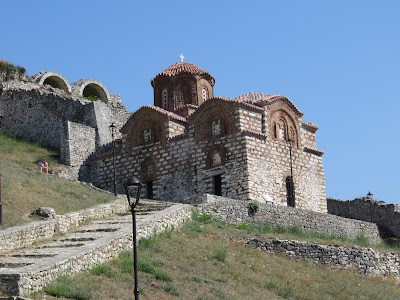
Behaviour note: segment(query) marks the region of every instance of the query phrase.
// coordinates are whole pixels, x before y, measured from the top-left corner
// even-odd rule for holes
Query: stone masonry
[[[265,240],[255,238],[247,241],[247,245],[253,248],[260,249],[267,252],[279,254],[287,257],[326,265],[337,268],[344,269],[354,270],[359,274],[369,276],[379,276],[395,278],[397,282],[400,282],[400,257],[399,253],[385,252],[380,252],[376,250],[356,246],[350,247],[334,245],[322,245],[315,243],[305,242],[290,240],[284,240],[272,238]]]
[[[376,245],[382,241],[380,237],[377,225],[372,223],[349,219],[333,215],[306,210],[268,204],[262,203],[259,204],[259,211],[253,215],[249,214],[248,201],[238,201],[221,197],[212,197],[204,195],[194,197],[189,199],[188,203],[196,204],[200,212],[209,214],[214,217],[233,224],[254,223],[260,223],[267,222],[273,225],[296,226],[305,231],[322,233],[329,236],[344,237],[354,239],[362,235],[368,238],[369,242]]]
[[[15,239],[5,247],[2,247],[0,259],[0,289],[8,294],[26,296],[42,289],[49,283],[61,275],[72,275],[91,268],[114,258],[123,250],[128,250],[132,248],[132,219],[131,214],[127,213],[128,207],[126,199],[123,203],[119,200],[111,204],[106,204],[90,209],[62,216],[58,216],[54,223],[58,225],[44,233],[45,227],[39,230],[32,224],[25,225],[19,228],[10,229],[18,239]],[[137,226],[137,239],[147,237],[163,231],[178,228],[180,224],[191,217],[192,209],[189,205],[162,203],[151,201],[143,201],[138,205]],[[140,213],[142,203],[150,209]],[[31,244],[32,239],[31,234],[37,238],[34,245]],[[114,215],[121,210],[125,211],[125,215]],[[50,239],[57,231],[65,234],[56,236]],[[46,235],[47,239],[37,242]],[[18,241],[23,239],[25,243]],[[15,247],[11,249],[9,244]]]
[[[41,72],[31,77],[27,77],[25,73],[18,76],[0,76],[0,113],[3,118],[1,126],[1,130],[13,136],[27,140],[38,142],[46,146],[60,150],[62,162],[67,165],[76,168],[75,172],[80,180],[91,181],[90,174],[90,156],[97,153],[99,147],[111,142],[111,135],[109,127],[113,122],[117,127],[116,138],[119,138],[119,130],[126,121],[129,115],[119,96],[110,94],[100,82],[93,80],[83,80],[70,84],[62,75],[51,72]],[[5,73],[0,71],[0,75]]]
[[[249,200],[263,202],[267,199],[281,206],[291,206],[319,212],[326,212],[326,203],[324,173],[322,161],[323,152],[316,148],[316,133],[318,126],[301,120],[303,114],[287,97],[260,93],[249,93],[233,99],[222,97],[215,97],[213,91],[215,80],[209,73],[190,63],[180,62],[171,66],[154,77],[151,82],[154,89],[154,106],[145,106],[134,112],[121,129],[122,138],[117,148],[116,155],[117,183],[121,192],[124,182],[130,177],[135,176],[146,185],[142,196],[160,200],[185,199],[195,195],[214,194],[239,200]],[[113,179],[113,156],[110,148],[102,152],[98,160],[96,171],[98,175],[96,185],[104,189],[111,190]],[[292,182],[294,182],[295,197],[296,201],[292,203]],[[293,174],[293,181],[291,181],[291,163]]]
[[[119,96],[110,94],[103,84],[95,80],[83,79],[70,84],[61,74],[50,72],[41,72],[29,78],[16,67],[0,78],[0,113],[3,117],[2,130],[8,134],[59,149],[62,161],[73,169],[72,175],[82,181],[91,182],[102,189],[113,190],[113,161],[110,126],[113,122],[116,126],[115,136],[116,154],[115,160],[118,190],[123,193],[123,184],[130,177],[137,177],[144,184],[143,197],[161,200],[183,199],[206,193],[218,195],[240,200],[267,201],[283,206],[289,206],[326,213],[326,202],[324,172],[322,161],[323,152],[317,149],[316,140],[317,125],[302,120],[303,113],[285,96],[250,92],[233,99],[214,96],[215,77],[192,63],[180,62],[170,66],[151,80],[154,92],[154,105],[142,107],[131,115],[127,112]]]
[[[395,204],[386,204],[382,201],[377,201],[364,196],[363,198],[358,198],[350,201],[344,201],[328,198],[327,201],[328,213],[331,214],[347,218],[360,220],[377,224],[383,236],[400,238],[400,206]]]

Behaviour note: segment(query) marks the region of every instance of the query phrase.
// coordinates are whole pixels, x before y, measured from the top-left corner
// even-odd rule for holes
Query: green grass
[[[26,223],[35,220],[29,217],[29,214],[38,207],[50,207],[54,208],[57,214],[62,214],[83,209],[114,200],[115,198],[112,194],[100,192],[94,189],[76,182],[63,179],[53,175],[39,172],[37,162],[45,157],[49,163],[50,171],[60,167],[58,159],[58,154],[56,151],[42,147],[36,143],[32,143],[19,140],[0,133],[0,159],[1,187],[3,214],[3,224],[0,228],[1,229]]]
[[[354,299],[399,299],[400,286],[389,280],[360,276],[351,271],[333,269],[323,266],[289,259],[259,251],[244,246],[243,238],[250,237],[256,233],[262,237],[277,236],[276,230],[283,239],[296,234],[301,236],[306,233],[292,227],[276,227],[266,224],[261,226],[229,225],[204,215],[194,214],[194,220],[187,222],[178,230],[167,232],[145,239],[141,239],[138,247],[139,265],[139,287],[142,300],[165,299],[205,300],[222,299],[236,300],[293,299],[333,299],[343,300]],[[131,250],[120,254],[118,258],[91,270],[62,280],[68,286],[56,289],[52,285],[60,285],[59,280],[46,289],[48,300],[59,299],[54,297],[68,297],[68,299],[77,299],[74,293],[81,297],[79,288],[83,286],[90,295],[89,299],[133,299],[133,264]],[[43,293],[38,293],[34,298],[39,300],[43,299]],[[70,294],[62,294],[58,291],[70,290]]]

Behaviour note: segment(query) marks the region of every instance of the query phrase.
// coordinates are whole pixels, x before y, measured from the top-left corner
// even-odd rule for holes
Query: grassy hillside
[[[45,206],[54,208],[57,214],[63,214],[69,212],[78,210],[116,199],[112,194],[100,192],[88,186],[85,186],[79,183],[59,178],[58,176],[39,172],[37,162],[45,157],[49,163],[50,170],[60,166],[58,162],[58,153],[53,150],[46,149],[35,143],[20,141],[4,134],[0,132],[0,169],[2,184],[3,224],[0,229],[4,229],[8,227],[30,222],[34,220],[28,216],[34,209]]]
[[[242,239],[256,236],[267,237],[271,236],[290,239],[319,240],[321,238],[304,235],[295,228],[239,225],[235,226],[216,221],[201,214],[178,230],[140,240],[139,251],[139,284],[142,300],[183,299],[188,300],[241,299],[252,300],[279,299],[344,299],[399,299],[400,286],[389,280],[383,281],[379,278],[361,277],[350,271],[335,270],[322,266],[291,260],[245,247]],[[51,206],[60,214],[89,207],[115,199],[112,194],[99,192],[87,186],[39,172],[36,163],[44,157],[49,161],[50,169],[59,167],[57,153],[33,143],[22,142],[4,135],[0,133],[0,171],[2,175],[3,220],[4,224],[0,229],[32,221],[29,215],[35,208],[42,206]],[[131,251],[121,253],[118,258],[106,264],[100,265],[89,271],[81,273],[74,277],[63,276],[43,291],[33,296],[36,300],[49,299],[75,299],[80,300],[103,299],[133,299],[133,291],[132,256]],[[349,244],[358,241],[340,241]]]
[[[303,237],[289,227],[253,226],[235,226],[216,221],[201,214],[178,230],[164,233],[148,239],[140,239],[138,252],[139,260],[139,288],[142,300],[182,299],[187,300],[214,300],[219,299],[238,300],[300,299],[307,300],[394,299],[399,299],[400,286],[389,279],[384,281],[379,278],[364,277],[357,275],[352,271],[338,270],[310,263],[297,261],[255,250],[244,246],[244,238],[256,236],[269,237],[273,236],[283,238]],[[99,299],[117,299],[124,300],[133,299],[133,264],[131,250],[120,254],[118,258],[106,264],[100,265],[87,272],[83,272],[74,277],[64,276],[46,288],[46,300],[65,299],[90,300]],[[35,299],[42,300],[44,293],[35,294]]]

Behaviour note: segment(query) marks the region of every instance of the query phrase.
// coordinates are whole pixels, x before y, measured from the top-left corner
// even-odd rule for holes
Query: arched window
[[[286,178],[286,190],[287,206],[291,207],[295,207],[295,195],[294,186],[293,177],[289,176],[287,177]]]
[[[168,91],[167,89],[163,89],[162,94],[162,108],[164,109],[168,109]]]
[[[208,152],[206,162],[206,167],[208,168],[212,168],[221,166],[225,165],[226,159],[226,151],[223,147],[219,145],[214,145],[216,146],[212,146]]]
[[[150,128],[146,129],[145,128],[143,134],[144,142],[145,143],[151,143],[153,140],[152,133],[152,129]]]
[[[222,158],[220,153],[216,152],[213,155],[212,161],[212,165],[213,167],[221,165],[222,162]]]
[[[202,98],[203,102],[207,100],[208,98],[208,91],[206,87],[203,87],[202,90]]]
[[[279,120],[278,125],[277,131],[278,130],[277,134],[277,138],[280,140],[286,140],[287,138],[287,134],[286,125],[284,121],[283,120]]]
[[[223,133],[222,130],[221,120],[220,119],[212,121],[212,136],[215,137],[219,136]]]

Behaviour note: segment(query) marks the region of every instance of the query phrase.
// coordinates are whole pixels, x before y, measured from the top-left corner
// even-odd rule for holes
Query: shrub
[[[108,277],[111,277],[113,272],[112,273],[112,269],[109,265],[103,264],[101,264],[96,266],[90,270],[90,273],[97,276],[104,275]]]
[[[256,214],[259,210],[259,204],[255,202],[252,202],[247,205],[249,215],[252,216]]]
[[[86,300],[90,299],[91,295],[91,287],[81,282],[77,282],[70,276],[59,276],[55,282],[49,285],[44,290],[49,294],[58,298],[62,297],[75,299],[78,300]]]
[[[87,95],[89,96],[84,96],[84,98],[90,101],[96,101],[100,100],[100,97],[93,95]]]

